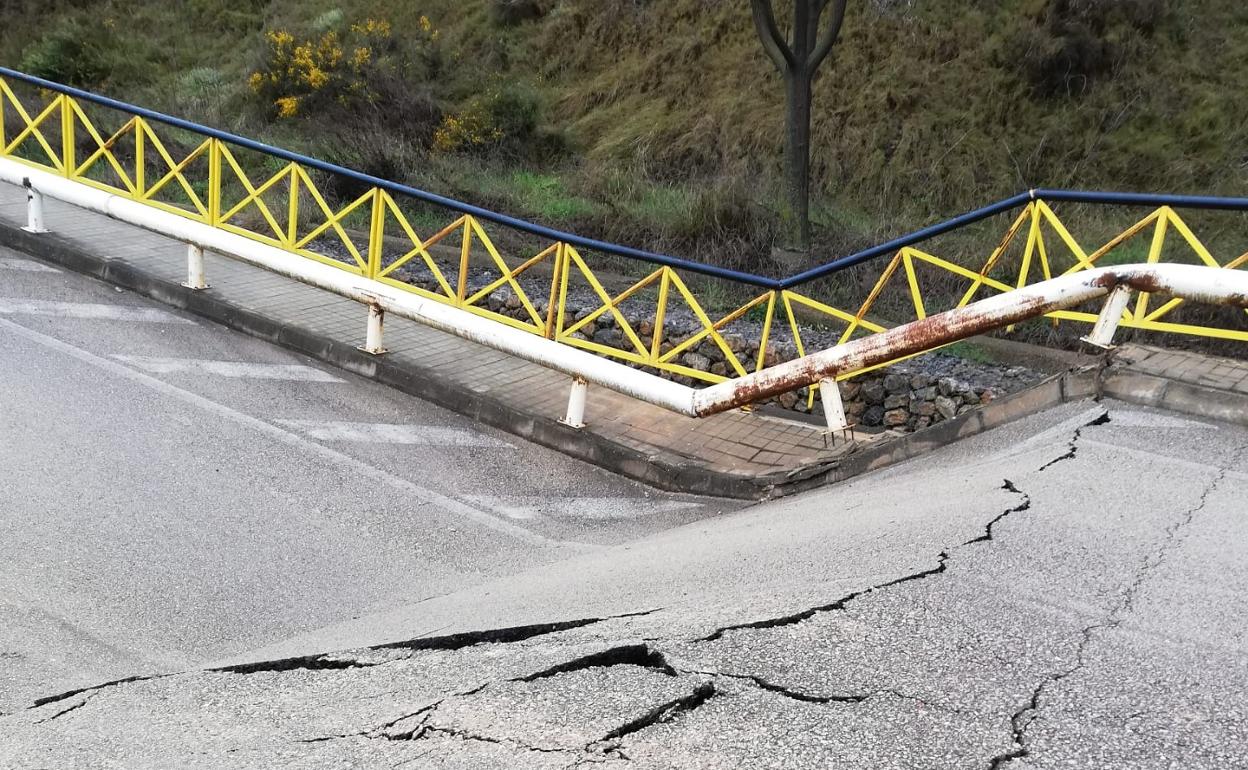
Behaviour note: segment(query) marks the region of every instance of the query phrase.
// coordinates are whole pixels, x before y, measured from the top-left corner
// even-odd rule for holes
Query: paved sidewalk
[[[376,378],[470,416],[611,469],[668,489],[750,498],[766,497],[779,486],[825,473],[863,443],[831,438],[818,426],[740,410],[699,420],[683,417],[601,388],[591,388],[586,414],[587,428],[578,432],[556,423],[565,410],[570,380],[564,375],[398,317],[387,318],[385,342],[390,352],[380,361],[354,351],[365,335],[366,309],[357,303],[211,252],[205,258],[209,289],[194,296],[177,285],[185,279],[185,246],[175,240],[51,199],[45,201],[49,235],[30,236],[15,229],[25,223],[25,193],[21,188],[0,182],[0,242],[22,250],[38,241],[36,254],[113,280],[129,267],[129,279],[118,283],[225,323]],[[162,285],[158,290],[146,284],[153,278]]]
[[[1138,344],[1126,344],[1119,348],[1118,357],[1129,369],[1135,372],[1222,391],[1248,395],[1248,361],[1211,356],[1192,352]]]
[[[1121,345],[1112,356],[1110,365],[1102,375],[1101,391],[1105,396],[1192,415],[1219,422],[1248,425],[1248,361],[1211,356],[1193,352],[1148,345],[1130,343]]]

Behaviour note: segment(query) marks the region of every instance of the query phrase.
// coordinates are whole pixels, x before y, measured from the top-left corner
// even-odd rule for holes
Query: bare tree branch
[[[782,73],[791,71],[795,63],[793,55],[777,26],[772,6],[771,0],[751,0],[754,22],[765,51]]]
[[[806,70],[809,57],[814,47],[817,30],[817,20],[812,17],[816,10],[817,0],[793,0],[793,36],[791,48],[795,64],[795,69]]]
[[[833,0],[833,14],[826,32],[812,53],[808,65],[812,71],[818,68],[830,53],[840,34],[846,12],[847,0]],[[815,0],[819,5],[820,15],[829,0]],[[816,18],[816,27],[820,19]]]
[[[817,48],[820,20],[827,0],[797,0],[805,4],[804,15],[804,26],[806,30],[806,39],[802,45],[808,62],[810,54]]]

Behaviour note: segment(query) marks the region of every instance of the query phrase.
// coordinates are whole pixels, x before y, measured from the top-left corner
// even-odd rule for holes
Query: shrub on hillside
[[[433,136],[434,148],[445,153],[464,152],[505,151],[517,153],[529,147],[537,134],[540,106],[536,95],[530,90],[520,86],[511,85],[497,88],[470,99],[462,109],[445,117]]]
[[[352,118],[366,113],[370,122],[379,122],[406,135],[431,132],[439,116],[424,85],[436,76],[440,65],[439,32],[424,16],[420,18],[418,35],[400,41],[387,20],[370,18],[350,25],[346,30],[328,29],[316,37],[300,40],[286,30],[270,30],[266,35],[266,45],[261,66],[249,76],[249,87],[263,101],[270,116],[281,120],[309,116],[331,121],[342,116],[351,124]],[[329,23],[340,23],[341,16],[325,16]]]
[[[422,165],[424,145],[381,128],[368,127],[350,128],[343,127],[330,130],[323,138],[315,154],[333,163],[379,178],[400,183],[411,182],[412,171]],[[326,174],[317,179],[320,189],[332,200],[340,204],[352,201],[370,190],[371,185],[346,176]]]
[[[539,0],[492,0],[490,5],[493,16],[498,23],[505,25],[513,25],[532,20],[538,19],[545,15],[546,11],[542,4]]]
[[[57,28],[25,49],[18,68],[31,75],[69,85],[84,87],[99,83],[108,73],[108,65],[105,53],[109,48],[109,30],[102,25],[88,25],[75,20]]]
[[[195,115],[197,119],[218,122],[222,117],[222,109],[230,94],[226,75],[218,69],[210,67],[197,67],[180,74],[176,79],[173,95],[174,103],[181,114]]]

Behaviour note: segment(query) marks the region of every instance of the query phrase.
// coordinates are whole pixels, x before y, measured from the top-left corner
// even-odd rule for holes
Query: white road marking
[[[316,382],[339,383],[344,381],[315,367],[296,364],[278,364],[156,357],[113,355],[114,359],[155,374],[169,374],[180,373],[207,374],[231,378],[252,379],[286,380]]]
[[[560,498],[474,496],[465,499],[516,520],[529,520],[545,516],[586,520],[627,520],[697,508],[699,503],[682,501],[645,498],[599,497],[564,497]]]
[[[279,424],[297,430],[311,438],[323,441],[334,441],[433,446],[514,448],[511,444],[474,431],[450,428],[409,424],[370,423],[337,421],[293,420],[276,420]]]
[[[62,302],[8,298],[0,298],[0,314],[32,315],[95,320],[110,320],[155,323],[173,323],[192,324],[190,320],[159,309],[134,307],[106,304]]]
[[[0,269],[28,272],[60,273],[61,271],[57,269],[32,260],[7,257],[0,257]]]
[[[0,326],[36,343],[61,352],[87,364],[134,381],[166,396],[174,398],[262,433],[273,439],[316,455],[342,466],[359,475],[393,487],[420,501],[525,542],[545,546],[556,545],[579,550],[597,550],[584,544],[552,539],[503,520],[487,511],[421,486],[276,426],[103,357],[6,319],[0,319]]]

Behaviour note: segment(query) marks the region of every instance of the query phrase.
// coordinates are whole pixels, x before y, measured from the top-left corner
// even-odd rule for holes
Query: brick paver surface
[[[735,411],[702,419],[689,419],[601,388],[591,388],[586,415],[587,429],[617,443],[651,455],[752,478],[828,461],[845,453],[844,441],[833,442],[822,428],[755,412]],[[486,392],[512,407],[544,418],[562,415],[570,380],[564,375],[395,316],[386,320],[385,343],[393,358],[418,364],[475,392]],[[210,290],[235,304],[336,340],[357,344],[363,343],[367,310],[357,303],[220,255],[207,253],[205,260]],[[110,259],[121,260],[158,277],[179,282],[185,279],[185,246],[175,240],[47,198],[45,209],[48,228],[83,250]],[[23,189],[0,182],[0,223],[25,224],[25,195]]]
[[[1118,359],[1134,371],[1200,386],[1248,395],[1248,361],[1211,356],[1198,353],[1138,344],[1126,344],[1119,347]]]

